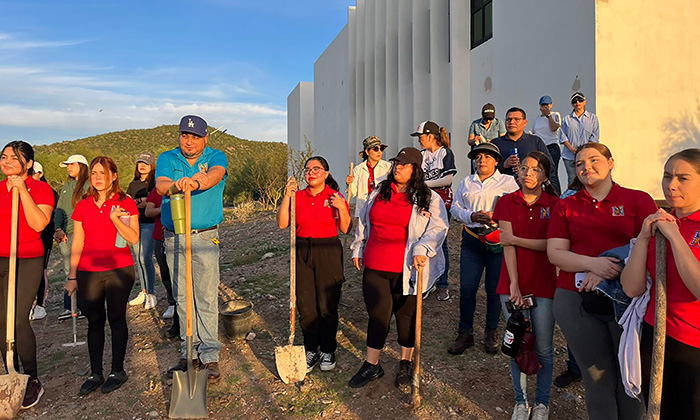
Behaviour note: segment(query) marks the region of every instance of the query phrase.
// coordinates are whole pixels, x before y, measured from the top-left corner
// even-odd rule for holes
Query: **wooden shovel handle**
[[[296,192],[293,192],[290,202],[291,209],[290,222],[290,330],[289,345],[293,345],[295,336],[296,318]]]
[[[412,404],[414,409],[417,409],[421,403],[421,398],[419,389],[420,385],[420,356],[421,344],[422,322],[423,272],[423,267],[418,267],[417,271],[416,298],[416,315],[415,338],[413,361],[412,396]]]
[[[657,420],[660,416],[660,412],[663,378],[665,349],[667,305],[666,284],[667,241],[659,229],[656,233],[656,274],[655,278],[656,288],[655,319],[651,373],[649,393],[649,400],[646,418],[648,420]]]
[[[12,206],[10,256],[8,273],[6,327],[6,367],[9,374],[16,373],[14,366],[15,323],[15,294],[17,274],[18,221],[19,219],[19,191],[17,187],[12,187]]]
[[[186,334],[189,338],[193,336],[193,289],[192,266],[192,245],[191,212],[191,192],[188,187],[185,191],[185,235],[186,265]]]

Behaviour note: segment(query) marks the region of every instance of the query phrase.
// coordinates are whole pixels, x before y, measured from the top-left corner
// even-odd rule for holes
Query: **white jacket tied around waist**
[[[428,257],[423,270],[423,292],[427,291],[443,273],[445,268],[445,259],[441,247],[447,235],[448,227],[447,211],[442,200],[439,195],[431,190],[431,196],[429,214],[425,214],[414,204],[408,227],[408,237],[404,253],[403,274],[403,286],[402,290],[404,295],[416,295],[417,272],[413,264],[414,256],[422,255]],[[355,238],[351,246],[353,253],[353,258],[364,258],[364,250],[370,234],[369,212],[378,194],[379,189],[377,187],[369,197],[366,204],[360,211],[358,224],[356,229]]]
[[[361,209],[364,207],[368,197],[368,189],[369,171],[366,160],[355,167],[353,171],[354,180],[349,186],[348,184],[349,195],[356,197],[355,217],[359,217]],[[390,162],[381,159],[374,168],[375,184],[377,186],[385,179],[392,166]],[[351,200],[349,196],[347,200]]]

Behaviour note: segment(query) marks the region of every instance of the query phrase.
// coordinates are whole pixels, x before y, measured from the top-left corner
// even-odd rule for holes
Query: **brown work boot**
[[[499,341],[497,335],[497,330],[492,330],[490,331],[486,331],[484,336],[484,340],[485,352],[489,354],[496,354],[499,349]]]
[[[215,382],[219,380],[220,378],[220,372],[218,362],[211,362],[204,364],[204,369],[208,370],[207,371],[208,379],[209,382]]]
[[[176,365],[175,365],[168,369],[167,373],[167,377],[168,379],[172,379],[175,371],[179,371],[183,372],[187,371],[187,359],[185,358],[181,358]],[[193,367],[196,369],[199,365],[199,359],[193,359]]]
[[[456,339],[453,343],[448,349],[448,353],[455,355],[461,354],[468,348],[474,345],[474,338],[471,332],[466,330],[460,330]]]

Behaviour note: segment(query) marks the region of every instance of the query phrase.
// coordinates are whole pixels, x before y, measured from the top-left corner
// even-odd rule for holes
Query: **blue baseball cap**
[[[546,94],[539,99],[539,105],[547,104],[552,104],[553,102],[552,98]]]
[[[195,135],[199,137],[205,137],[207,134],[207,129],[208,125],[204,119],[198,116],[192,115],[185,115],[181,120],[179,126],[179,131],[182,133],[190,133]]]

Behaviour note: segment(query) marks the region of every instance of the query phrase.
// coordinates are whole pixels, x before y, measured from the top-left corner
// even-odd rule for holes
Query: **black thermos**
[[[526,329],[526,324],[522,310],[515,307],[508,320],[504,335],[502,347],[502,352],[506,355],[512,357],[516,357],[518,354],[523,335]]]

